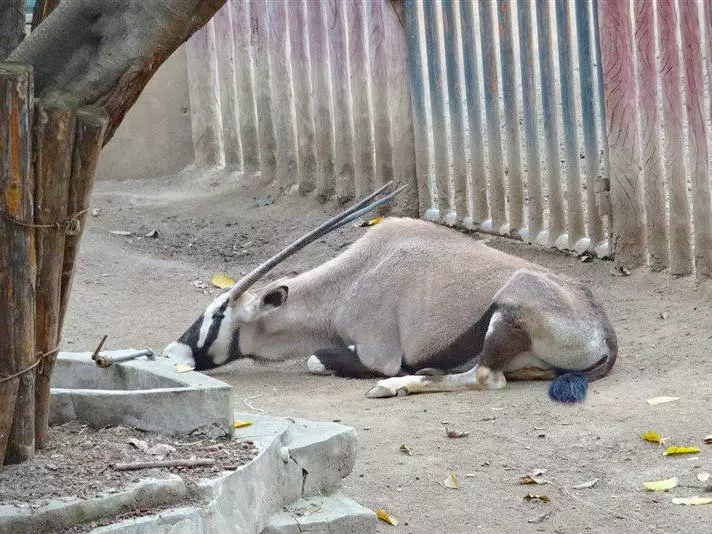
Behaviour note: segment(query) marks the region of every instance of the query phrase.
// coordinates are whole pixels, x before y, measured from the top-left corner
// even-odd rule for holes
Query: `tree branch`
[[[41,95],[52,88],[75,93],[81,105],[92,104],[102,106],[110,117],[104,144],[109,140],[152,76],[169,56],[196,31],[202,27],[225,2],[225,0],[74,0],[70,2],[61,2],[50,14],[20,45],[9,57],[9,61],[32,64],[34,68],[36,95]]]

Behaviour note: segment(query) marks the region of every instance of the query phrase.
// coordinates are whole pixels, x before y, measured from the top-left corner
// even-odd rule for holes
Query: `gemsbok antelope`
[[[254,270],[216,298],[181,338],[164,349],[164,355],[203,371],[243,357],[278,361],[310,355],[306,364],[311,372],[349,377],[384,377],[367,393],[367,397],[388,397],[405,394],[503,388],[508,380],[552,380],[548,394],[560,403],[584,400],[588,382],[607,375],[617,357],[617,336],[601,304],[585,286],[564,276],[495,249],[451,229],[418,219],[389,217],[373,227],[338,256],[306,272],[289,275],[254,291],[249,289],[273,267],[314,240],[390,201],[402,188],[369,205],[384,187],[342,214],[332,218]]]

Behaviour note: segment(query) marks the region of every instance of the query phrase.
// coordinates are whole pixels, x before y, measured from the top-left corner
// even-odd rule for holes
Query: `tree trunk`
[[[74,140],[77,108],[76,99],[69,95],[55,94],[37,103],[35,145],[34,149],[36,185],[35,198],[35,224],[40,225],[51,225],[66,219],[72,156],[72,145]],[[65,232],[63,228],[37,228],[36,235],[37,261],[38,267],[36,305],[36,348],[39,353],[48,353],[57,348],[62,270],[65,244]],[[36,381],[36,404],[35,413],[37,445],[40,449],[46,445],[46,434],[49,398],[49,382],[57,354],[52,354],[37,368]]]
[[[25,0],[0,0],[0,61],[2,61],[17,47],[24,38],[25,34]]]
[[[151,77],[166,59],[197,30],[203,26],[223,4],[226,0],[84,0],[60,3],[37,29],[31,33],[9,57],[10,61],[32,64],[34,68],[36,93],[41,95],[50,88],[60,89],[76,95],[80,105],[94,104],[103,107],[110,117],[104,144],[111,138],[128,110],[134,103]],[[123,31],[111,31],[119,27]]]
[[[0,467],[4,462],[7,447],[8,461],[21,461],[34,453],[34,430],[31,426],[34,414],[31,409],[33,373],[28,371],[9,381],[8,377],[30,367],[34,362],[35,356],[34,329],[36,261],[33,224],[33,184],[31,163],[32,85],[31,69],[24,66],[2,64],[0,68],[0,178],[0,299]],[[18,389],[23,401],[16,404]],[[7,446],[12,427],[12,446]]]

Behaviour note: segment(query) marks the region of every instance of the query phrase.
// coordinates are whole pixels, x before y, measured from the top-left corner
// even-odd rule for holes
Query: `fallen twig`
[[[168,467],[166,468],[177,467],[186,467],[190,468],[210,466],[215,465],[215,459],[206,458],[204,459],[191,459],[159,460],[142,462],[120,463],[113,464],[113,468],[118,471],[126,471],[146,469]]]

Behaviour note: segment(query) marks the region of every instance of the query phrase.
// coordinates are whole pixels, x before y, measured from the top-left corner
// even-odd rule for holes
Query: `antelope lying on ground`
[[[307,272],[285,277],[255,291],[247,290],[272,267],[307,244],[373,208],[374,204],[364,207],[379,191],[352,209],[321,226],[240,280],[233,288],[219,295],[184,335],[166,348],[164,355],[204,370],[244,357],[278,361],[310,355],[306,365],[312,373],[351,377],[384,376],[366,395],[372,398],[416,393],[504,388],[507,380],[553,380],[548,391],[554,400],[573,403],[585,399],[587,382],[606,376],[617,358],[617,337],[602,307],[589,290],[577,282],[480,243],[453,230],[429,222],[406,218],[388,218],[370,229],[341,255]],[[397,192],[377,202],[383,203]]]

